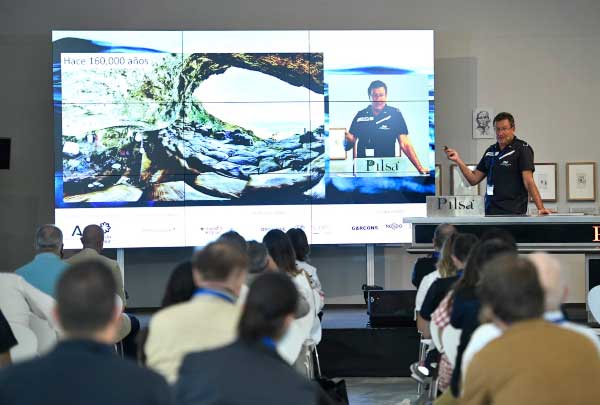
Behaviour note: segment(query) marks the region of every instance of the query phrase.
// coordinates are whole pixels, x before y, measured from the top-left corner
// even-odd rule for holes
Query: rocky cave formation
[[[208,113],[200,103],[189,102],[200,83],[213,75],[223,73],[232,66],[264,73],[278,78],[293,86],[305,87],[320,94],[324,93],[322,54],[190,54],[178,65],[169,60],[142,79],[128,95],[133,100],[167,100],[167,94],[177,94],[177,102],[165,103],[163,109],[154,111],[152,117],[132,120],[117,126],[91,129],[81,136],[63,136],[63,180],[64,202],[69,202],[202,201],[226,200],[276,202],[281,198],[292,200],[322,192],[325,167],[323,127],[295,135],[279,141],[259,138],[249,130],[221,120]]]

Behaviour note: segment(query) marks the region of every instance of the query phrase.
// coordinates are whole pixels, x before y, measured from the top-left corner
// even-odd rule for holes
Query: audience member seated
[[[236,302],[247,273],[247,256],[231,243],[225,242],[212,242],[203,249],[195,253],[192,264],[192,272],[195,284],[198,288],[191,300],[167,307],[154,315],[149,323],[149,332],[145,347],[148,366],[163,375],[171,384],[176,381],[180,364],[184,356],[190,352],[213,349],[230,344],[236,337],[236,328],[240,315],[240,308]]]
[[[63,252],[63,238],[62,231],[57,227],[53,225],[44,225],[37,229],[34,241],[34,246],[36,254],[32,261],[17,269],[15,273],[23,277],[29,283],[43,292],[53,297],[55,284],[62,273],[69,265],[62,260]]]
[[[256,277],[268,272],[277,272],[279,271],[274,261],[270,256],[266,248],[263,244],[256,241],[251,241],[247,243],[247,249],[249,264],[249,269],[246,284],[247,288],[242,291],[246,291],[246,295],[242,296],[241,293],[237,303],[243,306],[250,286]],[[309,303],[303,296],[299,296],[295,316],[296,319],[301,318],[307,315],[310,309]]]
[[[307,262],[310,254],[310,248],[306,234],[301,228],[291,228],[286,233],[292,243],[296,257],[296,265],[299,270],[303,271],[308,278],[311,286],[314,298],[314,305],[310,306],[315,309],[315,319],[311,331],[311,338],[316,345],[321,341],[322,333],[321,323],[319,315],[325,305],[324,294],[321,284],[317,274],[317,269]]]
[[[460,390],[462,363],[462,356],[473,333],[480,324],[479,318],[481,303],[476,288],[480,281],[485,264],[499,255],[505,254],[516,255],[515,245],[502,239],[489,239],[478,243],[474,248],[467,262],[464,275],[454,287],[452,291],[452,300],[450,313],[450,324],[455,328],[461,330],[460,338],[451,378],[451,392],[454,397],[458,397]]]
[[[305,405],[318,403],[321,391],[299,375],[276,352],[276,343],[294,321],[294,314],[297,303],[298,292],[293,282],[284,274],[267,272],[258,276],[251,285],[238,328],[240,338],[232,344],[219,349],[190,354],[186,356],[181,367],[179,380],[176,387],[176,399],[178,404],[229,404],[248,403],[265,405],[272,404],[292,404]]]
[[[321,310],[324,305],[324,293],[322,289],[322,286],[315,267],[308,263],[310,252],[310,246],[305,232],[299,228],[291,228],[286,233],[290,239],[296,255],[296,263],[297,267],[308,275],[313,289],[317,291],[320,297],[321,302],[319,310]]]
[[[226,232],[219,236],[217,240],[219,242],[227,242],[232,244],[239,249],[242,253],[247,253],[247,245],[246,241],[243,236],[242,236],[237,232],[233,230],[229,230],[231,231]]]
[[[478,240],[476,236],[472,234],[457,233],[451,236],[451,243],[452,249],[451,258],[457,270],[456,275],[435,280],[429,289],[425,298],[419,314],[425,321],[431,321],[432,314],[456,282],[463,276],[463,272],[469,255]]]
[[[424,277],[436,270],[441,251],[444,243],[450,235],[456,232],[456,228],[452,225],[448,224],[441,224],[436,227],[432,241],[434,250],[430,257],[419,258],[415,263],[412,274],[412,283],[418,290]]]
[[[600,357],[594,344],[585,336],[542,319],[544,308],[544,293],[534,266],[530,260],[512,255],[502,255],[487,263],[482,272],[482,279],[477,291],[483,306],[489,309],[494,324],[502,331],[502,335],[485,346],[473,359],[467,371],[461,403],[466,405],[487,404],[529,404],[596,404],[600,395]]]
[[[18,344],[9,325],[1,310],[0,311],[0,368],[5,367],[11,364],[10,349]]]
[[[180,303],[188,301],[191,299],[197,287],[195,286],[192,273],[192,264],[190,260],[186,260],[175,267],[169,278],[162,301],[162,308],[164,308]]]
[[[594,331],[586,326],[567,321],[560,310],[560,306],[566,299],[568,292],[563,272],[558,261],[554,258],[546,253],[535,253],[525,257],[531,260],[535,267],[541,284],[545,294],[544,319],[557,325],[581,334],[589,339],[594,344],[600,356],[600,341]],[[484,347],[490,342],[501,335],[502,331],[493,323],[487,323],[479,327],[474,333],[463,355],[463,361],[462,374],[464,378],[469,365],[474,356]]]
[[[266,272],[278,272],[277,266],[270,256],[266,247],[262,243],[255,241],[249,241],[247,244],[247,249],[249,264],[249,269],[247,279],[247,285],[250,287],[255,278]]]
[[[308,278],[305,273],[297,268],[295,261],[295,253],[292,245],[287,235],[283,231],[276,229],[272,229],[263,237],[263,243],[280,271],[290,276],[294,282],[300,295],[309,303],[310,310],[307,315],[294,321],[283,338],[278,342],[277,349],[280,355],[290,364],[294,364],[294,367],[300,372],[305,373],[304,363],[307,356],[307,349],[305,344],[311,337],[311,332],[315,319],[314,294]]]
[[[20,276],[12,273],[0,273],[0,309],[3,313],[17,338],[21,335],[23,340],[15,349],[19,353],[14,355],[13,361],[22,361],[43,353],[53,348],[57,341],[58,335],[58,328],[55,324],[52,314],[54,299],[31,285]],[[45,333],[39,336],[33,331],[31,323],[33,319],[39,320],[40,324],[43,325]]]
[[[437,269],[425,277],[421,283],[416,295],[415,306],[417,325],[418,330],[422,333],[423,337],[430,338],[429,321],[424,319],[420,314],[424,300],[431,286],[437,279],[441,278],[456,277],[457,268],[452,259],[453,246],[455,233],[452,233],[444,243]]]
[[[117,291],[114,278],[109,268],[97,261],[76,263],[62,275],[56,286],[57,307],[56,312],[57,320],[65,334],[65,340],[61,341],[54,350],[44,357],[10,367],[0,373],[0,403],[4,405],[72,404],[105,405],[168,404],[172,401],[169,388],[164,379],[149,370],[141,369],[132,362],[122,360],[116,357],[112,346],[120,321],[115,299]]]
[[[461,277],[448,293],[431,315],[431,320],[437,327],[440,339],[445,328],[450,325],[454,309],[455,296],[458,290],[459,300],[465,300],[467,309],[474,311],[476,318],[479,305],[478,301],[468,299],[474,294],[473,290],[480,279],[480,274],[483,263],[491,259],[494,255],[513,251],[513,246],[505,244],[500,241],[495,240],[486,242],[477,241],[471,248],[466,263],[457,261],[457,266],[464,265],[465,269]],[[462,354],[461,341],[465,338],[467,343],[472,332],[467,321],[463,326],[456,328],[461,330],[460,340],[456,349],[458,353],[457,358],[450,358],[445,349],[439,360],[438,385],[438,390],[444,394],[435,402],[442,404],[455,402],[456,398],[448,388],[452,380],[453,372],[456,367],[460,368],[460,358]],[[465,319],[470,319],[468,315],[464,314],[464,309],[462,305],[457,307],[459,314],[458,318]]]
[[[85,227],[83,231],[80,239],[83,247],[82,250],[67,259],[66,262],[70,264],[74,264],[92,259],[100,261],[106,265],[111,270],[117,286],[117,295],[122,299],[123,308],[126,308],[126,294],[124,288],[122,271],[116,261],[102,255],[101,254],[104,247],[104,232],[100,226],[92,224]],[[132,330],[131,318],[127,314],[122,314],[120,327],[116,338],[116,342],[123,340],[126,336],[130,334]]]

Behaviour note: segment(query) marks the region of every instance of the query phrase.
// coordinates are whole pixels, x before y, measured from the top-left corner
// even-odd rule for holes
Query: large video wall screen
[[[404,217],[425,215],[425,196],[434,194],[434,72],[433,31],[176,31],[154,32],[134,31],[53,31],[53,65],[56,223],[64,230],[66,248],[79,248],[79,231],[89,223],[101,224],[106,232],[106,247],[201,246],[231,228],[250,239],[260,239],[268,229],[301,227],[315,244],[398,243],[411,241],[410,225],[402,223]]]

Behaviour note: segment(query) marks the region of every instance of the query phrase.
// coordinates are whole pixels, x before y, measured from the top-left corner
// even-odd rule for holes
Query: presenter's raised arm
[[[476,169],[472,171],[463,161],[456,150],[449,148],[445,148],[444,151],[448,159],[456,163],[467,181],[471,186],[475,185],[481,182],[485,178],[486,174]]]

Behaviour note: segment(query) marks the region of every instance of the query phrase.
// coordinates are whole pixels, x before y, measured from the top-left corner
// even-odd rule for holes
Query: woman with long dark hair
[[[296,255],[289,237],[282,231],[278,229],[274,229],[267,232],[263,239],[263,243],[280,271],[291,277],[299,292],[309,304],[310,310],[308,314],[294,321],[285,336],[278,344],[278,353],[291,364],[295,363],[295,367],[300,371],[305,372],[303,365],[307,351],[305,343],[311,342],[311,331],[316,318],[314,295],[309,279],[305,273],[296,266]]]
[[[317,269],[308,262],[310,251],[310,246],[305,232],[299,228],[291,228],[286,232],[293,246],[295,252],[297,268],[303,271],[308,278],[313,290],[315,315],[317,316],[314,323],[311,332],[311,338],[315,345],[319,343],[322,336],[322,332],[320,319],[321,313],[325,303],[324,299],[324,295],[321,284],[317,274]]]

